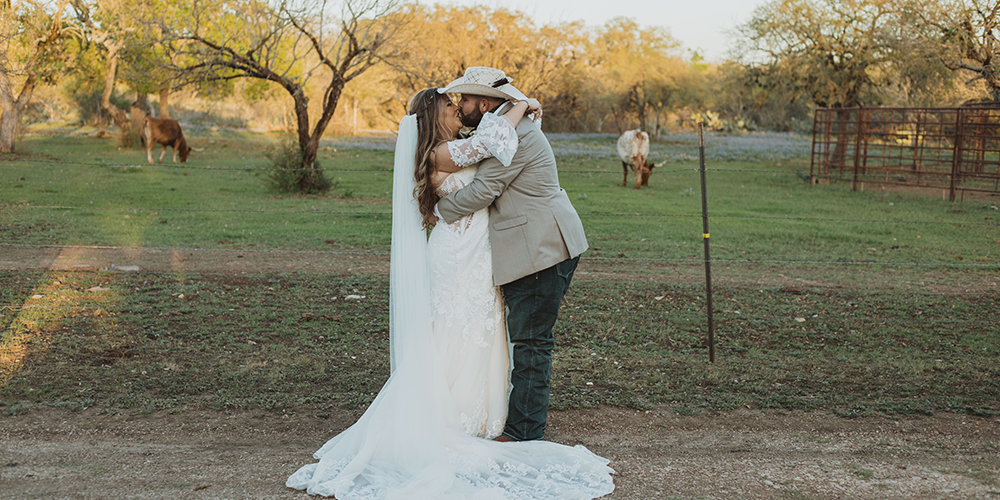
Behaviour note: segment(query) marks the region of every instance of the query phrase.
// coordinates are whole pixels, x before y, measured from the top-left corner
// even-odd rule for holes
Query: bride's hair
[[[419,91],[410,101],[408,113],[416,116],[418,134],[414,173],[416,182],[415,195],[425,228],[432,225],[434,207],[440,198],[437,194],[431,180],[433,174],[435,170],[430,158],[431,153],[437,145],[451,139],[449,130],[445,126],[441,119],[441,114],[446,105],[447,96],[439,93],[435,87]]]

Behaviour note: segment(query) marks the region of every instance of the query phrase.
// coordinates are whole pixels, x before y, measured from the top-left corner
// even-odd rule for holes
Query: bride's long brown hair
[[[448,97],[438,93],[436,88],[430,88],[418,92],[410,101],[408,113],[416,115],[418,135],[414,171],[416,185],[414,195],[418,202],[418,207],[423,219],[423,224],[425,228],[433,225],[433,208],[440,198],[437,194],[431,180],[435,169],[430,159],[431,152],[438,144],[452,139],[450,132],[444,125],[441,119]]]

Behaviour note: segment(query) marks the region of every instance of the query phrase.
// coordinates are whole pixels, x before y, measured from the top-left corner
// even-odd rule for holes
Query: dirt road
[[[567,444],[582,444],[612,461],[617,489],[610,499],[686,498],[724,499],[731,498],[816,498],[1000,498],[1000,420],[947,414],[930,417],[844,419],[824,413],[776,413],[745,410],[713,415],[681,416],[666,408],[640,412],[618,408],[552,412],[547,439]],[[282,486],[287,475],[311,460],[311,452],[358,417],[356,412],[336,409],[326,420],[304,413],[284,416],[265,413],[224,413],[194,408],[148,415],[102,415],[92,409],[78,413],[36,407],[26,414],[0,417],[0,498],[106,499],[129,498],[172,499],[295,499],[309,496]]]

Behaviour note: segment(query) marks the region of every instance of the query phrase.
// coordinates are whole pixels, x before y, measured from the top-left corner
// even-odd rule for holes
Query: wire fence
[[[137,169],[148,168],[201,171],[273,172],[275,167],[260,167],[253,165],[242,167],[209,167],[181,164],[110,162],[86,162],[29,158],[0,158],[0,165],[19,163],[38,163],[56,165],[106,167],[114,169]],[[797,175],[804,180],[810,179],[810,173],[803,170],[723,168],[707,168],[706,172],[721,173],[756,173]],[[922,172],[920,176],[908,176],[904,173],[894,174],[893,179],[900,181],[913,180],[929,181],[934,180],[948,181],[951,177],[946,175],[936,176]],[[615,168],[602,169],[559,169],[560,174],[598,174],[621,175]],[[389,173],[392,169],[387,168],[323,168],[323,172],[358,172]],[[653,172],[659,175],[678,173],[697,173],[699,168],[688,168],[668,169],[658,168]],[[817,172],[812,174],[813,179],[840,179],[839,175]],[[857,178],[883,179],[884,173],[857,173]],[[313,169],[283,169],[283,171],[301,171]]]
[[[323,316],[341,314],[380,318],[388,316],[387,276],[352,277],[352,286],[377,288],[379,297],[371,297],[364,301],[345,302],[339,307],[316,306],[297,308],[257,306],[251,307],[216,307],[166,304],[150,305],[121,304],[119,311],[133,313],[224,314],[236,316],[250,314],[287,314]],[[954,269],[959,270],[1000,269],[1000,263],[922,261],[734,258],[648,257],[602,256],[590,254],[582,257],[582,262],[632,265],[639,263],[687,264],[693,266],[719,264],[750,266],[835,266]],[[884,226],[951,226],[956,231],[972,231],[1000,227],[1000,222],[953,220],[925,220],[747,215],[728,213],[623,213],[589,212],[581,208],[578,213],[586,220],[600,218],[644,218],[649,219],[694,218],[742,221],[821,223],[857,223]],[[879,315],[850,316],[826,314],[805,318],[798,314],[746,314],[730,312],[721,306],[707,312],[708,318],[723,324],[751,320],[772,320],[792,325],[815,322],[842,324],[877,323],[905,326],[936,325],[973,327],[995,331],[1000,319],[997,314],[974,318],[942,317],[926,318]],[[334,256],[370,256],[387,265],[389,253],[382,251],[311,250],[285,248],[219,248],[196,246],[66,245],[0,241],[0,249],[50,250],[91,250],[100,251],[216,253],[247,255]],[[268,209],[144,206],[122,203],[117,207],[113,199],[102,206],[21,203],[16,206],[24,210],[121,211],[137,213],[214,213],[275,215],[306,214],[325,216],[373,216],[388,219],[392,211],[364,210],[280,210]],[[13,158],[0,161],[0,167],[25,162],[74,167],[182,169],[192,171],[266,171],[272,168],[253,165],[234,168],[181,165],[66,161],[29,158]],[[645,311],[603,310],[593,303],[580,305],[583,309],[565,309],[562,314],[584,317],[632,317],[655,322],[682,320],[693,323],[706,318],[706,312],[693,313],[675,310]],[[757,174],[809,177],[800,170],[727,168],[678,168],[655,170],[657,176],[703,173],[710,175]],[[86,306],[38,304],[23,296],[15,296],[0,305],[0,317],[35,311],[57,311],[68,312],[86,310]],[[73,269],[6,269],[0,257],[0,272],[41,272],[93,274],[98,275],[115,271],[114,266],[97,270]],[[908,291],[907,294],[931,298],[977,298],[985,292],[944,292]],[[184,271],[185,279],[211,278],[246,279],[247,274]],[[617,168],[605,169],[564,169],[559,174],[618,176]],[[756,291],[758,287],[716,286],[724,299]],[[348,172],[391,173],[390,168],[326,168],[327,172]],[[177,280],[177,272],[143,270],[136,275]],[[881,292],[869,290],[857,293],[868,298],[897,296],[898,292]],[[704,298],[696,283],[687,285],[682,293]],[[600,287],[602,282],[598,279],[581,282]],[[329,276],[314,278],[329,285]],[[784,294],[790,297],[804,292],[797,291]],[[925,173],[921,173],[920,180],[931,180]],[[859,178],[869,174],[858,173]]]
[[[120,207],[46,205],[26,205],[25,208],[36,209],[79,210],[105,210],[141,212],[147,213],[154,212],[224,213],[285,214],[346,215],[376,215],[391,216],[392,212],[358,211],[291,210],[209,209],[188,209],[126,206]],[[805,217],[795,217],[710,214],[708,218],[720,218],[805,221],[845,222],[858,222],[888,224],[946,224],[958,226],[983,226],[1000,227],[1000,223],[959,221],[896,220],[888,219],[860,219]],[[646,213],[612,213],[582,212],[581,217],[642,217],[661,218],[678,217],[702,218],[702,214]]]
[[[201,252],[221,252],[245,254],[284,254],[390,256],[388,252],[367,252],[271,249],[235,249],[184,247],[155,247],[92,245],[19,244],[0,243],[0,247],[17,248],[87,249],[98,250],[176,251]],[[1000,263],[917,262],[867,261],[782,260],[728,259],[709,259],[708,262],[715,263],[766,264],[859,266],[899,266],[977,268],[1000,268]],[[637,262],[705,263],[706,259],[688,258],[595,257],[583,255],[582,261]],[[113,270],[112,266],[107,270]]]

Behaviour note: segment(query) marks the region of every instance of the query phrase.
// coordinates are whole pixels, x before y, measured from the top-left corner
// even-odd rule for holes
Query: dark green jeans
[[[562,299],[568,288],[580,257],[574,257],[552,267],[502,286],[508,332],[513,348],[512,390],[504,435],[517,441],[536,440],[542,439],[547,415],[551,369],[551,358],[554,341],[552,330],[557,318]]]

